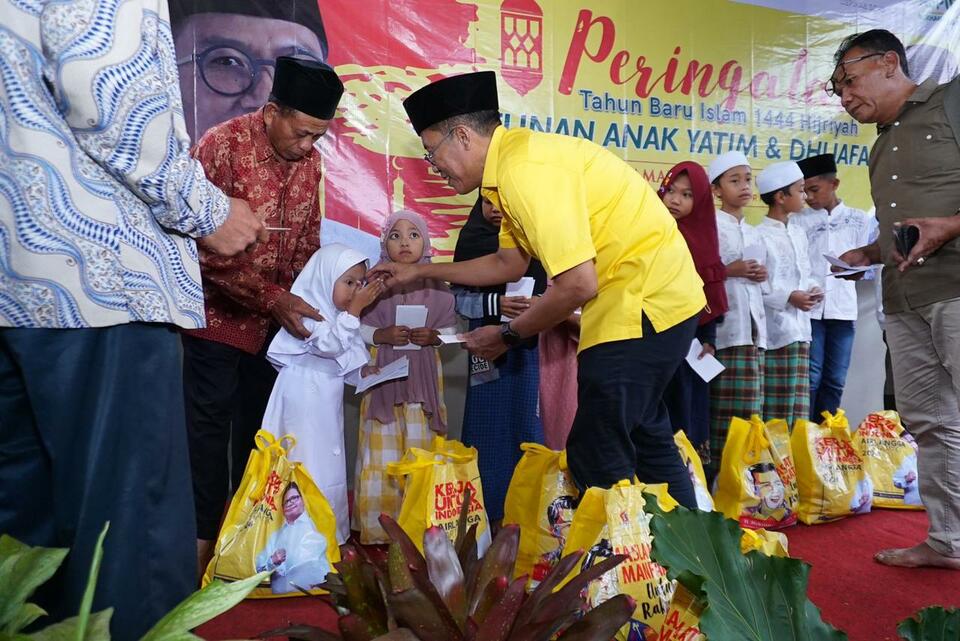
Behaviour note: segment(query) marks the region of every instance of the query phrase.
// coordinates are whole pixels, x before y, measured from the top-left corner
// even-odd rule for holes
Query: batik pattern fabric
[[[753,345],[746,345],[717,350],[716,357],[727,368],[711,382],[710,401],[711,426],[710,433],[710,461],[705,466],[709,478],[715,477],[718,471],[731,419],[737,417],[747,420],[754,414],[760,415],[763,409],[764,377],[764,351]]]
[[[204,326],[203,294],[194,238],[212,233],[229,215],[228,197],[206,180],[201,165],[190,158],[166,2],[159,0],[66,0],[55,2],[0,0],[0,84],[4,126],[0,131],[0,292],[0,326],[60,328],[102,327],[139,321],[171,323],[184,327]]]
[[[810,400],[809,357],[810,344],[805,342],[794,342],[782,348],[764,351],[763,394],[763,411],[761,415],[765,420],[784,419],[791,430],[797,419],[808,417]]]
[[[254,355],[261,350],[271,327],[271,310],[281,295],[290,289],[294,280],[319,246],[320,213],[318,187],[322,173],[320,153],[315,149],[299,161],[284,161],[276,155],[267,135],[261,110],[239,116],[208,130],[194,149],[194,155],[202,164],[210,181],[224,190],[229,196],[245,200],[258,218],[268,226],[280,228],[250,251],[229,258],[216,255],[201,246],[200,254],[208,327],[192,333],[197,337],[227,344]]]

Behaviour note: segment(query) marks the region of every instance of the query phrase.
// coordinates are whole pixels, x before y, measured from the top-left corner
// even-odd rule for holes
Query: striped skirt
[[[708,478],[712,479],[717,474],[731,419],[736,416],[748,420],[752,414],[762,415],[764,386],[764,351],[753,345],[746,345],[721,349],[716,352],[716,358],[727,368],[711,382],[710,397],[710,459],[703,461]]]
[[[807,419],[809,412],[810,395],[809,366],[809,352],[810,344],[806,342],[795,342],[779,349],[766,351],[764,359],[764,391],[763,420],[784,419],[792,431],[795,420],[802,418]]]

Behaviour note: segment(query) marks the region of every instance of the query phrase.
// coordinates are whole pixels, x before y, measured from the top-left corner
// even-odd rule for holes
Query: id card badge
[[[469,358],[469,377],[470,385],[474,386],[499,379],[499,373],[497,368],[493,363],[488,360],[470,353]]]

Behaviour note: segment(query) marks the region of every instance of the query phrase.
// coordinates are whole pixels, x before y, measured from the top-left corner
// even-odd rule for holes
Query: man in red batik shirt
[[[183,332],[185,397],[198,537],[198,562],[201,572],[210,557],[229,492],[238,486],[276,376],[263,354],[268,338],[279,325],[295,335],[309,337],[301,319],[305,317],[322,320],[317,311],[289,290],[295,277],[319,246],[320,217],[318,191],[322,161],[314,143],[326,133],[344,88],[333,69],[316,61],[281,56],[276,62],[270,100],[259,111],[239,116],[208,130],[194,149],[194,155],[203,165],[207,178],[230,196],[247,200],[255,215],[271,230],[269,239],[240,257],[224,258],[200,249],[200,259],[208,328]],[[230,442],[233,456],[226,452]]]

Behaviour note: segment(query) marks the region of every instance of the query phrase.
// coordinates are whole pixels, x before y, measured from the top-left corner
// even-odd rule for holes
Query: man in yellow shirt
[[[533,255],[540,260],[554,284],[536,305],[511,322],[479,328],[467,334],[466,347],[479,356],[493,360],[519,341],[556,325],[582,306],[578,385],[579,408],[567,444],[568,467],[581,490],[590,486],[606,487],[635,475],[644,483],[667,482],[674,497],[689,508],[696,505],[692,485],[674,444],[670,422],[661,399],[665,386],[688,351],[705,298],[689,250],[672,217],[640,174],[607,150],[585,139],[521,130],[508,130],[500,125],[495,74],[489,71],[444,78],[413,93],[403,104],[427,152],[425,157],[459,194],[478,189],[504,213],[497,253],[460,263],[401,265],[385,262],[372,271],[389,274],[400,283],[427,276],[477,287],[519,280]]]

